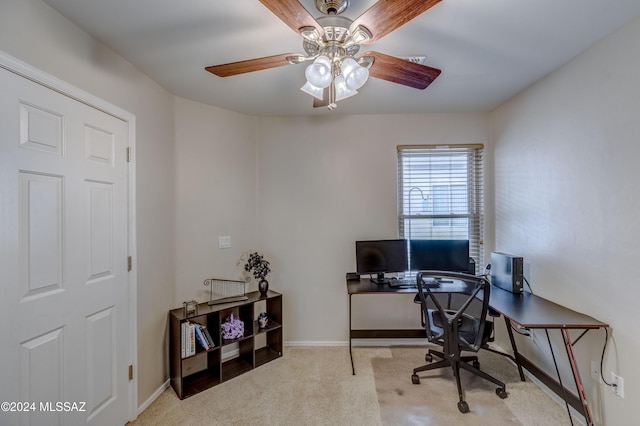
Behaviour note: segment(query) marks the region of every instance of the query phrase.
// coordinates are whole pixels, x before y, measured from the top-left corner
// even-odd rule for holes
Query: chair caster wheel
[[[466,401],[459,401],[458,404],[458,408],[460,412],[464,414],[469,412],[469,407]]]
[[[411,377],[412,383],[415,384],[420,384],[420,379],[418,375],[417,374],[413,374]]]
[[[505,399],[509,396],[504,388],[497,388],[495,392],[501,399]]]
[[[425,355],[425,361],[430,363],[431,362],[433,361],[433,356],[429,353]]]

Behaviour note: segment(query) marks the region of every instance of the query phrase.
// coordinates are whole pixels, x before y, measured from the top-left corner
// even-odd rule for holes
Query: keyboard
[[[391,278],[389,281],[389,286],[393,288],[417,288],[417,283],[415,278]],[[425,286],[434,288],[440,285],[438,281],[434,279],[426,279],[422,281]]]
[[[407,278],[391,278],[389,281],[389,286],[392,287],[417,287],[416,279],[414,277],[413,279]]]

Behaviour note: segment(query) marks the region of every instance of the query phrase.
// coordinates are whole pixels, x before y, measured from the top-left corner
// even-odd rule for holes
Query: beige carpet
[[[454,383],[444,374],[441,379],[423,379],[421,385],[412,385],[410,377],[414,366],[424,363],[425,348],[354,348],[356,375],[352,376],[348,347],[286,347],[283,357],[180,402],[172,388],[166,389],[131,425],[183,425],[188,426],[211,425],[440,425],[559,425],[570,424],[565,411],[531,383],[520,383],[514,366],[503,360],[496,361],[481,359],[482,367],[498,369],[503,376],[516,381],[507,383],[508,399],[502,400],[497,397],[492,386],[488,387],[474,380],[466,381],[471,412],[463,415],[457,411],[457,394]]]

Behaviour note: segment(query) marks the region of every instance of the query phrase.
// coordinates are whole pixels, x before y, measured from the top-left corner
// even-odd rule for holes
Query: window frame
[[[398,158],[398,189],[397,193],[398,213],[398,230],[399,238],[406,239],[416,238],[417,231],[412,232],[411,224],[420,224],[421,229],[433,229],[448,230],[451,235],[455,233],[453,224],[462,220],[467,221],[466,232],[470,247],[470,256],[475,260],[477,275],[484,266],[484,144],[462,144],[457,145],[401,145],[397,146]],[[436,213],[433,192],[433,188],[440,185],[449,185],[451,194],[452,187],[466,185],[466,212],[452,212],[464,205],[464,203],[451,207],[452,213]],[[440,163],[436,166],[431,166],[431,161],[447,159],[454,159],[448,167]],[[434,221],[443,219],[451,221],[449,226],[436,225]],[[422,211],[411,211],[416,205],[416,199],[422,204]],[[424,171],[424,165],[416,166],[421,160],[429,164],[429,169]],[[433,239],[447,239],[431,231]],[[449,201],[451,204],[455,196],[450,195]],[[421,182],[422,187],[411,182]],[[460,167],[463,162],[466,167]],[[461,237],[447,237],[453,239]],[[464,173],[459,171],[464,168]]]

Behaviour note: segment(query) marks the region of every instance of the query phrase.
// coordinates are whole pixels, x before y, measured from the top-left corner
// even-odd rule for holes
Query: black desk
[[[523,367],[527,369],[577,410],[583,414],[588,425],[593,425],[593,421],[573,352],[573,346],[588,330],[608,327],[608,325],[593,318],[529,293],[516,295],[496,287],[491,287],[490,306],[504,317],[513,351],[513,358],[519,370],[521,380],[524,381]],[[578,397],[563,386],[558,372],[558,380],[551,377],[518,352],[512,329],[512,323],[527,329],[544,329],[548,336],[548,330],[553,329],[560,330],[578,393]],[[417,289],[393,288],[385,284],[378,285],[365,278],[347,282],[347,290],[349,297],[349,348],[352,366],[352,373],[355,374],[352,353],[352,338],[427,338],[424,329],[395,329],[391,330],[353,329],[351,319],[351,303],[353,295],[366,294],[415,294]],[[568,332],[572,329],[585,330],[573,343]]]

